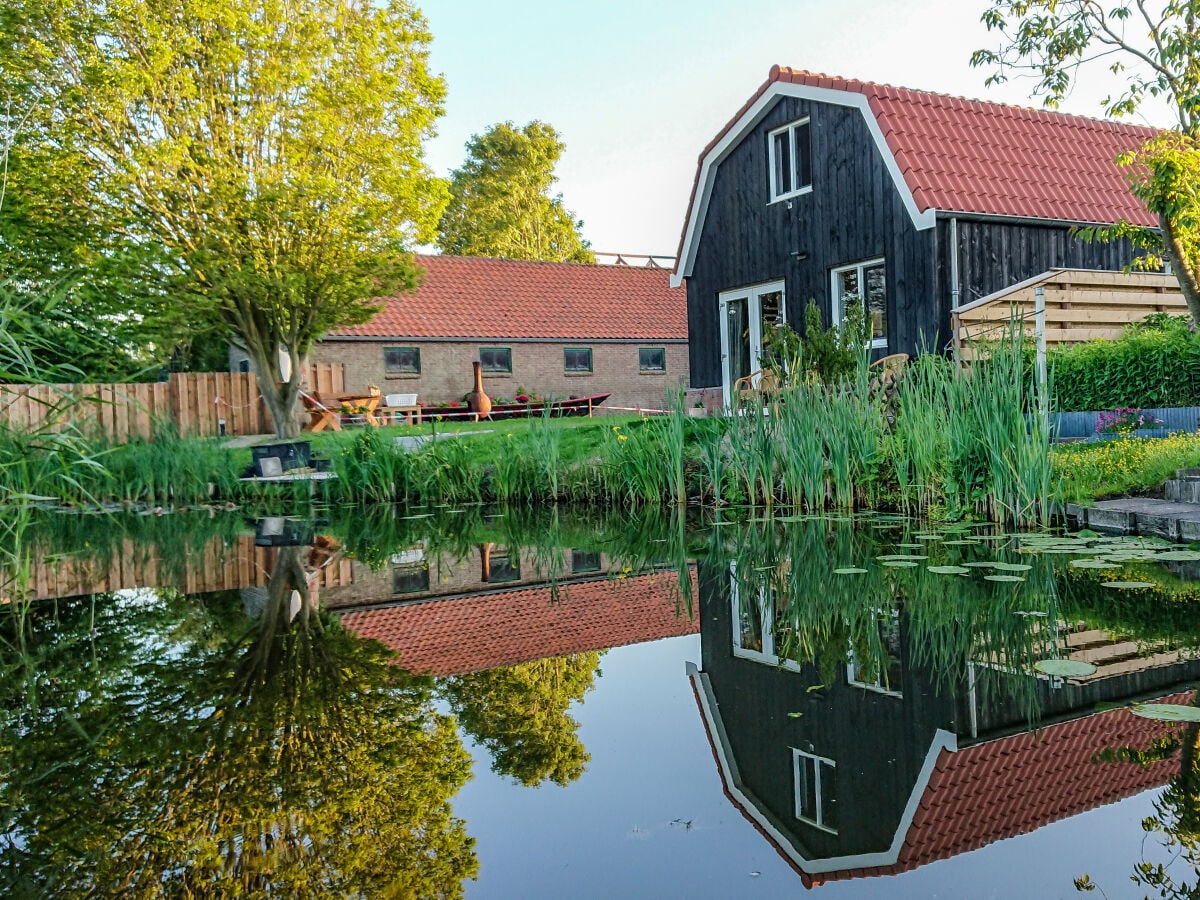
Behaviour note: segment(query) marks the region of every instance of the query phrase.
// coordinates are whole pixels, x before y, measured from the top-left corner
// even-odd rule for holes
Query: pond
[[[313,895],[521,897],[793,896],[807,888],[834,897],[1062,897],[1095,883],[1110,896],[1185,895],[1194,887],[1200,817],[1199,725],[1161,720],[1161,704],[1194,708],[1200,673],[1200,551],[1141,538],[999,533],[983,526],[938,526],[891,517],[682,518],[478,508],[378,509],[330,508],[320,520],[234,516],[52,517],[34,522],[7,563],[0,619],[3,664],[0,886],[6,896]]]

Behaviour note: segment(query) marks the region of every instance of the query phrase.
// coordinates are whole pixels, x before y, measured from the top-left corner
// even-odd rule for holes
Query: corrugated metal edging
[[[1050,419],[1056,438],[1060,440],[1087,438],[1095,433],[1097,420],[1101,411],[1071,412],[1053,414]],[[1142,411],[1162,421],[1162,428],[1169,432],[1195,432],[1200,430],[1200,406],[1171,408],[1147,408]]]

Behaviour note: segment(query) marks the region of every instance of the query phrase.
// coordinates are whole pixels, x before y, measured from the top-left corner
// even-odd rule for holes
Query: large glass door
[[[719,295],[719,305],[722,363],[722,384],[726,406],[730,405],[734,382],[761,370],[764,359],[764,337],[768,326],[785,322],[784,286],[782,281],[723,292]]]

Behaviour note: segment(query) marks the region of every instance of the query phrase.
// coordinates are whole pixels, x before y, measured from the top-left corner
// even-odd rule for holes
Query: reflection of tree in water
[[[1160,833],[1171,858],[1167,863],[1144,862],[1135,865],[1131,877],[1136,884],[1155,889],[1162,898],[1200,898],[1200,723],[1190,723],[1178,731],[1156,740],[1147,748],[1122,747],[1106,749],[1097,754],[1097,761],[1132,763],[1143,767],[1171,758],[1179,751],[1179,769],[1154,804],[1155,814],[1143,820],[1142,827],[1147,834]],[[1089,891],[1096,887],[1086,875],[1076,881],[1077,889]],[[1200,707],[1200,690],[1192,697],[1192,706]],[[1176,879],[1181,870],[1198,879],[1189,885],[1186,874]]]
[[[469,761],[450,719],[432,711],[430,684],[396,670],[383,647],[354,638],[309,603],[299,548],[284,548],[274,569],[262,617],[238,638],[227,628],[216,649],[164,642],[165,630],[148,630],[125,645],[125,670],[114,680],[112,661],[100,659],[89,684],[43,689],[45,700],[38,714],[21,717],[19,734],[5,728],[10,762],[4,779],[5,837],[0,856],[6,881],[27,893],[45,892],[150,895],[228,894],[459,896],[462,878],[476,875],[477,862],[463,822],[453,817],[448,801],[469,776]],[[7,725],[14,721],[13,697],[5,702]]]
[[[485,746],[493,757],[493,770],[532,787],[547,780],[565,786],[581,776],[590,757],[576,732],[580,724],[566,712],[572,702],[578,702],[592,688],[601,653],[585,652],[447,678],[441,682],[441,691],[449,701],[465,731]]]

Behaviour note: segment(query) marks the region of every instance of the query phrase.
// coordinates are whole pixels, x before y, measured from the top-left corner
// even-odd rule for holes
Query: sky
[[[417,0],[432,31],[431,67],[446,77],[448,95],[437,135],[427,146],[427,161],[442,176],[463,162],[465,141],[497,122],[541,120],[558,129],[566,144],[556,187],[568,209],[584,222],[582,232],[597,253],[675,254],[700,151],[766,79],[773,64],[918,89],[1037,107],[1027,78],[986,88],[986,70],[969,67],[972,50],[999,45],[979,21],[987,0],[743,0],[716,4],[707,0],[615,0],[587,4],[566,0]],[[1103,67],[1095,67],[1082,79],[1061,110],[1082,115],[1102,116],[1102,100],[1114,87]],[[1170,126],[1169,113],[1160,108],[1140,114],[1138,122]]]

